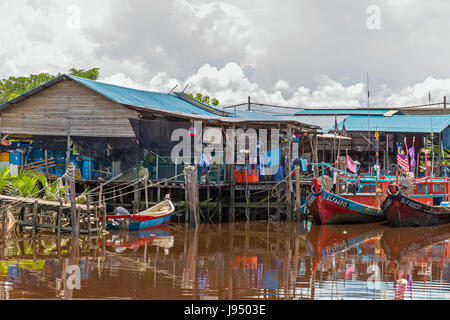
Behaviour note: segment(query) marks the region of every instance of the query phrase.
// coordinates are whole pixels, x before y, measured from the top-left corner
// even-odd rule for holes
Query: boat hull
[[[382,206],[385,215],[389,225],[393,227],[403,227],[426,226],[440,225],[450,223],[450,209],[442,206],[432,206],[418,201],[400,193],[396,195],[389,195],[384,202]]]
[[[328,192],[324,191],[319,194],[315,194],[311,193],[308,203],[310,211],[310,214],[316,224],[330,225],[333,224],[348,224],[371,223],[386,220],[381,209],[362,204]]]
[[[167,225],[170,221],[171,217],[173,213],[168,214],[168,215],[156,218],[143,221],[139,221],[132,219],[124,219],[116,225],[112,223],[108,223],[107,227],[109,231],[110,230],[127,230],[132,231],[143,230],[147,230],[161,227]]]

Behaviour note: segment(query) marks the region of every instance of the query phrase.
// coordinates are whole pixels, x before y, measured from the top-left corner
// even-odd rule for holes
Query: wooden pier
[[[72,210],[72,205],[63,201],[57,202],[31,198],[25,198],[0,195],[1,210],[3,230],[3,235],[8,210],[16,212],[16,224],[22,232],[26,228],[31,230],[33,234],[39,231],[50,231],[59,234],[67,232],[73,232],[73,227],[71,222]],[[80,224],[79,233],[84,234],[99,232],[100,227],[100,216],[105,211],[106,207],[95,204],[90,206],[89,202],[86,204],[76,204],[75,207]]]

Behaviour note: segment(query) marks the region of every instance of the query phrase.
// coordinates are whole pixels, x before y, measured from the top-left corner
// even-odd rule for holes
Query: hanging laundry
[[[208,173],[209,171],[210,163],[208,154],[202,153],[200,165],[201,173]]]

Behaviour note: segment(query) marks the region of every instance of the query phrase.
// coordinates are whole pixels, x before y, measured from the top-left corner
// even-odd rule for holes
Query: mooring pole
[[[71,161],[70,163],[66,173],[68,182],[69,182],[69,188],[71,207],[71,213],[72,235],[74,236],[78,236],[79,234],[79,223],[80,223],[78,215],[76,208],[76,200],[75,179],[75,166]]]
[[[301,221],[301,201],[300,182],[300,170],[298,165],[296,165],[295,168],[295,177],[296,181],[295,186],[296,192],[296,209],[297,221]]]
[[[291,151],[292,141],[292,129],[288,124],[287,135],[288,135],[287,140],[288,145],[286,159],[286,167],[285,171],[287,176],[286,177],[287,189],[286,187],[287,195],[286,193],[287,198],[286,200],[288,208],[287,213],[287,221],[292,221],[292,213],[293,209],[292,202],[292,196],[291,167],[291,155],[292,149]]]
[[[4,238],[6,234],[6,222],[7,208],[5,206],[5,202],[3,201],[1,201],[2,213],[2,237]]]
[[[197,179],[196,166],[187,166],[184,170],[186,187],[188,200],[189,204],[189,215],[190,213],[189,219],[191,227],[198,227],[197,206]]]

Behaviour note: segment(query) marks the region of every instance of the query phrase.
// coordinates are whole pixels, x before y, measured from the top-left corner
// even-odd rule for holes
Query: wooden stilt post
[[[191,227],[198,227],[197,205],[198,207],[197,198],[197,171],[195,166],[190,166],[185,168],[185,177],[187,193],[189,205],[189,212],[190,214],[189,219]]]
[[[59,208],[58,207],[57,218],[57,233],[58,237],[59,237],[61,233],[62,217],[62,213],[63,201],[64,200],[60,199]]]
[[[5,206],[5,202],[3,201],[1,201],[2,215],[2,237],[5,237],[6,233],[6,222],[7,208]]]
[[[90,204],[89,195],[87,195],[86,198],[86,203],[87,219],[87,225],[88,233],[91,234],[91,217]]]
[[[150,208],[149,207],[148,198],[148,178],[145,178],[145,199],[146,209]]]
[[[135,184],[134,187],[134,211],[137,212],[135,211],[139,212],[140,208],[140,195],[139,184]]]
[[[98,232],[99,224],[99,217],[97,204],[94,204],[94,218],[95,216],[94,223],[94,227]]]
[[[185,184],[184,186],[185,190],[185,223],[187,223],[189,219],[189,204],[188,187],[186,183]]]
[[[292,133],[292,129],[289,125],[287,131],[288,138],[287,136],[287,141],[288,145],[286,159],[286,167],[285,171],[287,176],[286,179],[287,189],[286,187],[287,197],[286,201],[287,203],[287,220],[288,222],[292,221],[293,204],[292,201],[292,193],[291,188],[292,190],[291,175],[291,157]]]
[[[80,223],[76,208],[76,200],[75,179],[75,167],[73,163],[69,164],[68,172],[68,176],[69,188],[71,207],[71,213],[72,235],[74,236],[78,236],[79,234],[79,223]]]
[[[36,231],[37,217],[39,205],[38,201],[37,199],[34,203],[33,208],[32,226],[32,231],[34,237]]]
[[[301,221],[301,201],[300,182],[300,171],[299,166],[296,165],[295,168],[295,176],[296,182],[295,186],[296,202],[296,211],[297,221]]]
[[[101,206],[102,202],[103,185],[103,184],[100,185],[99,196],[99,206]]]
[[[106,215],[107,211],[106,204],[104,201],[102,211],[103,220],[102,218],[102,225],[104,230],[106,230]]]

